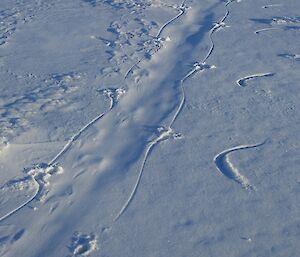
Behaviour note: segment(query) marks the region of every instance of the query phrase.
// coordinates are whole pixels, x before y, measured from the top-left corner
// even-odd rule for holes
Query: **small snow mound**
[[[115,101],[119,100],[124,94],[125,96],[126,90],[123,88],[110,88],[101,90],[98,91],[104,95],[104,96],[114,100]]]
[[[214,65],[210,65],[204,62],[202,63],[197,62],[193,64],[193,66],[196,72],[197,71],[202,71],[208,69],[213,69],[217,67]]]
[[[26,169],[25,168],[25,173],[28,173],[26,174],[36,177],[34,176],[42,175],[48,177],[55,174],[61,174],[63,173],[63,169],[61,166],[55,165],[49,165],[46,163],[41,163],[37,164],[34,164],[33,167]]]
[[[214,24],[214,29],[223,28],[227,27],[226,23],[224,22],[218,22]]]
[[[46,197],[49,192],[48,186],[49,188],[50,184],[50,179],[53,175],[58,174],[62,174],[64,169],[60,166],[56,165],[50,165],[46,163],[39,163],[41,164],[36,164],[32,167],[24,170],[25,173],[34,181],[39,185],[39,194],[37,199],[42,202],[45,201]]]
[[[174,139],[178,139],[182,138],[182,134],[181,133],[177,133],[173,131],[173,129],[169,127],[170,128],[163,127],[159,127],[157,130],[159,135],[158,136],[157,140],[158,142],[166,140],[171,138]]]

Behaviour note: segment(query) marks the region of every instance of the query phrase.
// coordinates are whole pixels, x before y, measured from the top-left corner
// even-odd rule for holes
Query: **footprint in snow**
[[[93,234],[84,234],[77,232],[75,232],[71,240],[71,244],[68,247],[72,255],[68,257],[75,256],[89,256],[92,252],[97,250],[98,248],[98,244],[97,237]]]

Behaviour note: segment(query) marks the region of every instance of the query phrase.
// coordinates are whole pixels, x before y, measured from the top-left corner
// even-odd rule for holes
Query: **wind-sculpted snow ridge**
[[[231,179],[240,184],[243,188],[253,190],[255,190],[255,188],[246,177],[242,175],[238,169],[231,162],[229,158],[229,154],[240,150],[249,149],[259,147],[265,144],[267,142],[265,141],[263,142],[258,144],[248,145],[243,145],[231,148],[224,151],[220,153],[214,157],[214,162],[220,172],[230,179]]]
[[[214,43],[212,39],[212,35],[218,28],[226,26],[224,23],[229,14],[228,7],[230,3],[235,2],[240,2],[237,0],[229,0],[225,5],[226,13],[222,18],[210,31],[210,38],[212,43],[212,47],[210,49],[208,53],[201,63],[197,62],[193,65],[193,67],[180,81],[181,99],[180,103],[173,116],[168,126],[159,129],[159,135],[157,138],[150,142],[145,152],[143,160],[138,173],[139,173],[138,177],[129,197],[113,221],[117,221],[124,213],[128,208],[134,197],[136,193],[141,180],[142,175],[148,158],[151,152],[158,143],[165,140],[172,138],[181,138],[181,133],[175,133],[172,128],[175,122],[183,108],[185,101],[185,97],[184,82],[193,75],[198,72],[201,72],[207,69],[215,68],[215,66],[210,66],[205,62],[211,55],[213,51],[214,47]],[[185,2],[180,6],[184,6]]]
[[[53,165],[49,165],[45,163],[40,163],[42,164],[37,164],[30,168],[23,170],[28,175],[24,178],[19,180],[14,180],[9,182],[4,186],[1,189],[12,187],[16,187],[21,190],[25,185],[29,188],[32,184],[36,189],[34,195],[26,201],[17,207],[0,218],[0,222],[1,222],[19,211],[24,207],[35,200],[44,201],[44,197],[46,196],[48,192],[46,188],[50,185],[49,180],[52,175],[59,174],[63,174],[63,169],[61,166]]]
[[[237,86],[243,87],[247,86],[246,82],[249,80],[256,79],[254,78],[270,77],[276,75],[273,73],[257,73],[259,74],[255,74],[247,76],[237,80],[236,83],[239,85]]]
[[[73,135],[62,149],[48,164],[51,165],[55,164],[60,157],[65,153],[66,153],[73,143],[79,138],[81,134],[85,131],[96,122],[101,119],[104,115],[111,111],[114,106],[119,99],[125,92],[125,90],[121,88],[117,88],[119,89],[107,89],[101,90],[102,93],[110,99],[110,105],[108,109],[104,112],[100,114],[83,126],[78,132]]]
[[[187,7],[185,3],[186,3],[186,0],[184,0],[181,4],[181,5],[173,7],[174,8],[178,11],[178,14],[163,24],[158,31],[155,37],[154,38],[154,42],[155,48],[147,51],[146,55],[151,56],[160,50],[162,46],[163,41],[167,41],[169,39],[165,39],[161,38],[161,36],[163,32],[166,28],[168,26],[173,22],[182,16],[186,11]],[[139,64],[144,60],[145,60],[145,57],[142,57],[130,67],[127,71],[124,76],[125,81],[131,73],[132,73],[134,68],[138,67]]]

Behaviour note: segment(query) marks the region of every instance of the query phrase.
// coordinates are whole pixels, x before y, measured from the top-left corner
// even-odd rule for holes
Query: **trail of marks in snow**
[[[80,84],[82,84],[84,75],[77,72],[69,72],[62,74],[51,74],[45,79],[38,79],[34,74],[20,75],[16,75],[22,79],[22,85],[25,79],[30,79],[30,84],[35,84],[37,85],[21,95],[17,94],[8,96],[4,95],[0,96],[0,101],[4,103],[0,108],[0,137],[6,137],[9,142],[12,137],[17,136],[28,129],[34,120],[37,123],[36,118],[41,111],[46,115],[55,112],[59,110],[64,113],[73,112],[76,107],[74,103],[80,92]]]
[[[120,1],[124,8],[119,9],[131,9],[130,14],[134,13],[137,16],[133,19],[131,14],[128,18],[126,15],[121,15],[120,21],[115,21],[111,23],[107,31],[112,34],[114,39],[110,40],[101,36],[92,35],[90,38],[100,40],[109,49],[105,52],[109,55],[108,59],[111,65],[100,70],[105,77],[119,72],[124,69],[126,70],[124,77],[127,78],[133,69],[139,68],[139,65],[143,60],[150,59],[152,55],[160,49],[163,41],[168,41],[168,39],[164,39],[152,35],[153,31],[159,29],[156,21],[149,21],[144,18],[143,11],[146,7],[156,8],[160,9],[165,8],[170,8],[179,11],[178,17],[172,18],[171,22],[181,16],[180,7],[159,1],[155,1],[151,0],[146,3],[146,1],[136,2],[138,1],[128,1],[131,3],[126,7],[126,1]],[[164,24],[164,27],[160,30],[162,31],[169,24]],[[130,62],[130,68],[128,68],[128,62]],[[112,4],[107,2],[104,4]],[[87,1],[91,3],[93,1]],[[98,1],[99,4],[102,1]]]
[[[256,79],[254,78],[270,77],[276,75],[273,73],[257,73],[259,74],[255,74],[247,76],[237,80],[236,83],[239,85],[237,86],[243,87],[247,86],[246,82],[249,80]]]
[[[209,69],[216,67],[208,65],[205,61],[209,58],[213,51],[214,47],[214,43],[212,39],[212,34],[219,28],[224,26],[224,23],[229,14],[228,5],[233,2],[239,2],[239,0],[229,0],[225,5],[226,12],[220,21],[221,22],[216,23],[210,31],[210,37],[212,42],[212,46],[208,53],[202,62],[196,62],[191,70],[180,80],[181,100],[179,105],[168,126],[166,127],[162,127],[158,129],[159,134],[157,138],[151,141],[146,149],[143,160],[138,172],[138,177],[129,197],[113,221],[117,221],[124,213],[128,208],[133,199],[136,194],[139,185],[142,177],[145,166],[151,152],[157,144],[162,141],[167,140],[171,138],[175,139],[179,139],[183,136],[179,133],[175,133],[172,128],[172,127],[179,115],[183,108],[185,101],[185,97],[184,82],[194,74],[200,71],[200,72]],[[185,6],[185,1],[184,1],[181,6]]]
[[[49,185],[49,180],[52,175],[56,174],[60,174],[63,172],[63,168],[57,165],[58,159],[62,157],[70,148],[79,137],[85,131],[96,122],[100,119],[111,110],[122,95],[125,94],[125,90],[120,88],[115,89],[105,89],[99,91],[110,99],[110,106],[108,110],[101,114],[97,116],[85,125],[76,133],[75,133],[62,149],[49,163],[43,163],[34,165],[32,168],[24,169],[24,170],[27,175],[26,177],[22,179],[9,181],[2,189],[13,187],[23,191],[25,184],[28,187],[35,187],[36,189],[34,194],[26,201],[17,207],[0,218],[0,222],[11,216],[35,200],[44,201],[46,196],[48,192],[47,188]]]
[[[142,8],[146,8],[146,7],[151,5],[151,0],[82,0],[82,1],[87,3],[94,7],[98,6],[100,4],[104,4],[109,6],[113,8],[120,9],[132,9],[134,10]]]
[[[74,256],[89,256],[92,252],[97,250],[98,248],[97,243],[98,245],[97,238],[94,234],[84,234],[77,232],[75,232],[71,240],[71,243],[69,247],[68,247],[73,257]]]
[[[248,179],[240,173],[240,172],[231,162],[229,158],[229,154],[239,150],[249,149],[259,147],[265,144],[265,141],[262,143],[251,145],[243,145],[231,148],[224,151],[220,153],[214,157],[214,162],[219,171],[224,175],[230,179],[231,179],[240,184],[243,188],[248,189],[255,190],[255,187],[251,185]]]
[[[98,39],[103,42],[108,49],[106,52],[109,56],[108,60],[110,63],[110,67],[104,67],[101,71],[104,76],[110,76],[111,74],[118,73],[124,68],[125,70],[127,67],[127,62],[135,63],[139,59],[141,54],[145,55],[145,59],[148,53],[154,46],[155,48],[155,43],[152,36],[150,36],[150,31],[157,28],[155,27],[159,26],[153,21],[150,22],[139,16],[142,14],[138,13],[138,17],[134,18],[130,17],[126,17],[122,16],[120,21],[115,21],[111,23],[107,31],[112,34],[115,40],[109,40],[100,36],[93,36],[94,39]]]
[[[0,47],[6,45],[9,41],[10,37],[16,32],[20,24],[25,24],[31,22],[35,17],[36,13],[42,10],[49,9],[53,4],[53,0],[47,1],[33,1],[29,4],[24,1],[20,1],[13,4],[11,8],[4,9],[0,10]]]
[[[125,74],[124,79],[127,79],[129,75],[133,72],[134,68],[138,68],[138,66],[145,58],[149,58],[154,54],[160,50],[164,41],[168,41],[170,39],[168,38],[161,38],[161,36],[163,32],[166,28],[168,26],[180,17],[186,12],[187,7],[185,4],[186,0],[184,0],[181,4],[181,5],[177,7],[178,6],[172,7],[175,8],[178,12],[179,13],[166,22],[161,26],[153,40],[154,46],[154,48],[149,49],[146,53],[144,57],[141,58],[130,67]]]

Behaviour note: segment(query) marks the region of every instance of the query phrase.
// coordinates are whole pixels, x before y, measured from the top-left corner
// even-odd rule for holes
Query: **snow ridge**
[[[150,154],[154,147],[160,142],[166,140],[170,138],[179,138],[182,136],[178,133],[175,133],[172,128],[175,122],[183,108],[186,99],[185,94],[184,86],[184,82],[194,74],[200,71],[211,68],[215,68],[215,66],[209,66],[204,62],[209,58],[213,51],[214,47],[214,43],[212,38],[212,34],[219,28],[224,26],[224,23],[229,14],[228,6],[232,3],[239,0],[229,0],[225,5],[226,13],[218,23],[216,23],[210,31],[210,37],[212,45],[205,58],[200,63],[196,62],[191,70],[180,80],[181,100],[179,105],[169,124],[166,128],[161,129],[159,136],[155,140],[151,141],[147,148],[140,168],[138,177],[129,197],[113,221],[117,221],[121,216],[127,210],[135,195],[139,185],[144,169],[145,165]],[[184,1],[181,6],[184,6],[185,1]],[[171,22],[167,23],[170,24]]]

